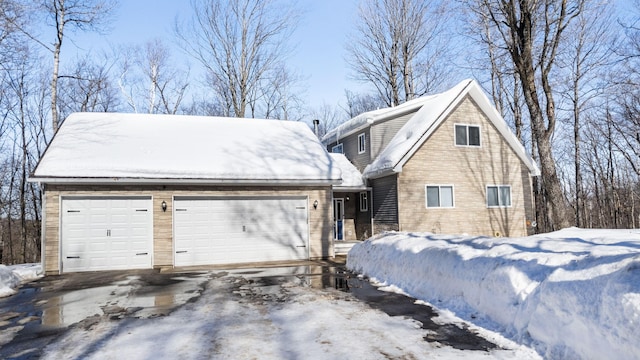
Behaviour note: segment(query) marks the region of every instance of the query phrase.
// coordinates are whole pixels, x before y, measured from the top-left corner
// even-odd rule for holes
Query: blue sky
[[[343,101],[345,89],[361,91],[364,87],[355,81],[349,80],[344,48],[347,35],[353,28],[352,24],[357,14],[357,0],[301,0],[298,4],[304,14],[291,40],[295,48],[288,61],[289,66],[300,74],[304,80],[302,88],[307,90],[303,96],[307,104],[316,107],[324,103],[333,104]],[[105,34],[68,34],[73,41],[66,43],[63,49],[63,60],[85,55],[86,51],[96,52],[120,45],[131,45],[142,44],[148,40],[159,38],[173,48],[173,56],[178,60],[184,56],[174,43],[172,28],[176,16],[186,18],[190,12],[190,2],[186,0],[122,0],[113,20],[111,31]],[[198,65],[194,60],[189,60],[195,69]]]

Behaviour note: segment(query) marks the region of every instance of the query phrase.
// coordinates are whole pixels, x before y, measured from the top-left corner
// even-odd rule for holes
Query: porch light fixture
[[[346,199],[347,202],[348,200],[349,202],[350,198],[347,194]]]
[[[161,204],[162,211],[165,212],[166,212],[167,208],[167,204],[166,201],[163,200]]]
[[[315,200],[313,204],[314,209],[317,209],[318,205],[318,200]]]

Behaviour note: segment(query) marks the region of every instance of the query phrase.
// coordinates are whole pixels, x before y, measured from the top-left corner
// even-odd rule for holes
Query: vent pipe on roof
[[[319,125],[320,121],[318,119],[314,119],[313,122],[314,132],[317,137],[319,137]]]

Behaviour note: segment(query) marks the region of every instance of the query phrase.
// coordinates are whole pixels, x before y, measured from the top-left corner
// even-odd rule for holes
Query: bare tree
[[[189,83],[189,71],[184,71],[172,65],[172,60],[169,48],[159,39],[154,39],[141,46],[135,46],[124,50],[121,56],[119,87],[127,102],[134,112],[139,112],[173,114],[177,113],[184,97]]]
[[[36,159],[32,156],[36,141],[41,140],[33,135],[39,133],[32,130],[32,115],[38,111],[33,108],[44,103],[33,102],[42,83],[38,81],[36,69],[40,66],[39,59],[26,46],[18,49],[12,58],[14,62],[2,71],[4,96],[0,100],[0,107],[7,125],[7,130],[3,135],[3,141],[10,143],[11,151],[6,151],[1,154],[6,173],[2,175],[2,197],[0,201],[4,215],[2,222],[7,225],[2,236],[8,248],[3,251],[3,262],[8,263],[30,262],[36,261],[39,256],[39,228],[40,219],[39,214],[40,194],[35,185],[27,182],[27,178],[35,165]]]
[[[290,71],[283,63],[268,72],[258,91],[257,96],[252,96],[253,100],[249,103],[251,110],[251,117],[261,116],[267,119],[300,120],[303,116],[303,101],[300,95],[303,91],[298,85],[302,77]]]
[[[557,172],[551,144],[551,140],[556,126],[555,84],[553,74],[557,67],[558,50],[570,40],[565,32],[570,23],[581,14],[585,0],[546,0],[542,1],[528,0],[515,1],[511,0],[474,0],[468,2],[470,6],[475,6],[488,16],[492,28],[496,33],[496,46],[505,48],[509,55],[512,67],[518,75],[523,96],[528,110],[532,133],[540,164],[542,188],[548,202],[548,209],[552,230],[570,226],[570,219],[561,184]]]
[[[318,137],[321,138],[329,131],[336,127],[345,121],[349,119],[339,106],[323,103],[322,105],[316,108],[312,109],[309,114],[309,118],[319,120],[318,129]]]
[[[359,94],[345,89],[346,107],[343,108],[347,114],[348,118],[352,118],[362,113],[381,108],[386,107],[386,103],[378,96],[370,94]]]
[[[73,112],[79,112],[96,111],[105,112],[117,110],[119,103],[117,95],[118,91],[111,81],[110,70],[113,65],[111,60],[104,58],[100,63],[94,56],[93,58],[85,57],[77,61],[72,69],[65,72],[69,75],[59,76],[61,86],[58,95],[58,104],[59,114],[64,118]]]
[[[559,60],[568,73],[560,88],[560,94],[568,100],[572,116],[574,177],[575,196],[573,200],[576,227],[584,226],[584,191],[581,147],[582,143],[581,135],[584,113],[596,104],[592,104],[606,89],[601,83],[604,66],[611,61],[611,48],[616,41],[611,35],[609,27],[612,22],[610,14],[610,5],[606,3],[595,3],[585,8],[567,30],[574,41],[567,44],[560,55]]]
[[[60,55],[63,42],[68,31],[80,30],[82,31],[89,30],[98,31],[103,29],[104,24],[108,21],[109,17],[117,4],[117,0],[46,0],[43,5],[45,13],[52,22],[55,27],[55,37],[53,42],[50,46],[41,41],[40,43],[53,53],[53,69],[51,83],[51,116],[53,133],[57,132],[59,124],[58,107],[57,109],[58,101],[57,99],[60,61]]]
[[[409,0],[368,0],[361,3],[355,34],[350,38],[347,46],[348,60],[356,79],[373,85],[388,106],[394,106],[434,90],[442,79],[443,72],[440,62],[443,56],[445,42],[440,41],[445,22],[443,18],[446,13],[441,2],[437,1]]]
[[[281,67],[283,59],[287,56],[286,40],[297,25],[298,16],[294,7],[274,0],[231,0],[227,1],[203,0],[192,0],[193,18],[185,24],[176,24],[175,31],[182,48],[201,63],[206,70],[208,84],[218,102],[224,104],[227,111],[227,116],[245,117],[249,106],[257,107],[256,103],[262,94],[262,88],[269,73]]]

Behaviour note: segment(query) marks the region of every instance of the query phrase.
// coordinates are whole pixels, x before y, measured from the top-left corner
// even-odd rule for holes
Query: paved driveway
[[[405,358],[444,347],[449,351],[474,350],[485,356],[491,351],[503,351],[518,355],[516,350],[501,350],[463,323],[444,323],[430,306],[414,304],[414,299],[398,294],[381,291],[345,270],[343,264],[319,261],[260,268],[222,269],[163,273],[156,271],[96,272],[50,276],[24,286],[17,295],[0,300],[0,358],[103,358],[128,348],[130,358],[177,357],[168,355],[176,346],[196,358],[225,357],[273,358],[328,357],[351,357],[354,352],[334,347],[345,338],[360,339],[358,343],[351,341],[352,346],[380,358],[398,357]],[[406,331],[423,344],[421,349],[409,349],[400,335],[396,343],[374,346],[389,341],[390,325],[399,335]],[[238,335],[250,340],[257,353],[248,352],[249,347],[236,343]],[[136,335],[134,343],[125,342],[126,338]],[[169,330],[152,336],[164,326]],[[305,330],[309,336],[298,339]],[[377,349],[370,353],[366,346]],[[316,350],[307,354],[307,348]]]

